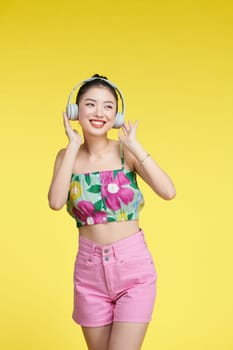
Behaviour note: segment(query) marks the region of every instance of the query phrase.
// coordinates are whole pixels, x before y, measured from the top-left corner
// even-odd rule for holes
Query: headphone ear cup
[[[119,112],[116,114],[116,116],[115,121],[113,127],[114,128],[121,128],[123,126],[124,122],[124,114]]]
[[[76,104],[68,104],[66,110],[67,115],[69,120],[78,120],[78,105]]]

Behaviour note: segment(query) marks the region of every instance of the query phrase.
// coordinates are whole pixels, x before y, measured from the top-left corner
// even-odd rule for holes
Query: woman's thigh
[[[109,343],[111,334],[112,326],[113,325],[105,325],[107,326],[97,327],[82,327],[82,331],[89,350],[108,350],[109,348]]]
[[[130,350],[140,350],[146,333],[148,327],[148,323],[131,323],[119,322],[115,322],[112,327],[108,350],[121,350],[125,349]]]

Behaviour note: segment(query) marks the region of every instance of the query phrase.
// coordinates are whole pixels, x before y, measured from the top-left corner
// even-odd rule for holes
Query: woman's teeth
[[[99,128],[104,126],[105,122],[103,121],[92,120],[90,121],[93,126]]]

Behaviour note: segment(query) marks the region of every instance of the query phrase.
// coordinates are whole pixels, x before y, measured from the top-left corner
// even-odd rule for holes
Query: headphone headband
[[[92,77],[87,79],[76,84],[73,88],[68,98],[68,100],[66,110],[68,118],[72,120],[77,120],[78,118],[78,105],[76,104],[72,104],[71,100],[72,100],[74,94],[79,87],[87,83],[97,80],[101,80],[111,87],[119,94],[121,101],[122,107],[122,111],[117,113],[114,125],[113,127],[115,128],[119,128],[123,125],[124,121],[125,108],[124,97],[120,89],[111,81],[107,79],[100,77]]]

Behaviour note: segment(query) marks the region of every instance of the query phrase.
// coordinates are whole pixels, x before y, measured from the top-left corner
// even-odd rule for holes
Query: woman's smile
[[[91,119],[89,120],[92,126],[96,128],[100,128],[104,127],[104,126],[106,122],[103,120],[95,119]]]

